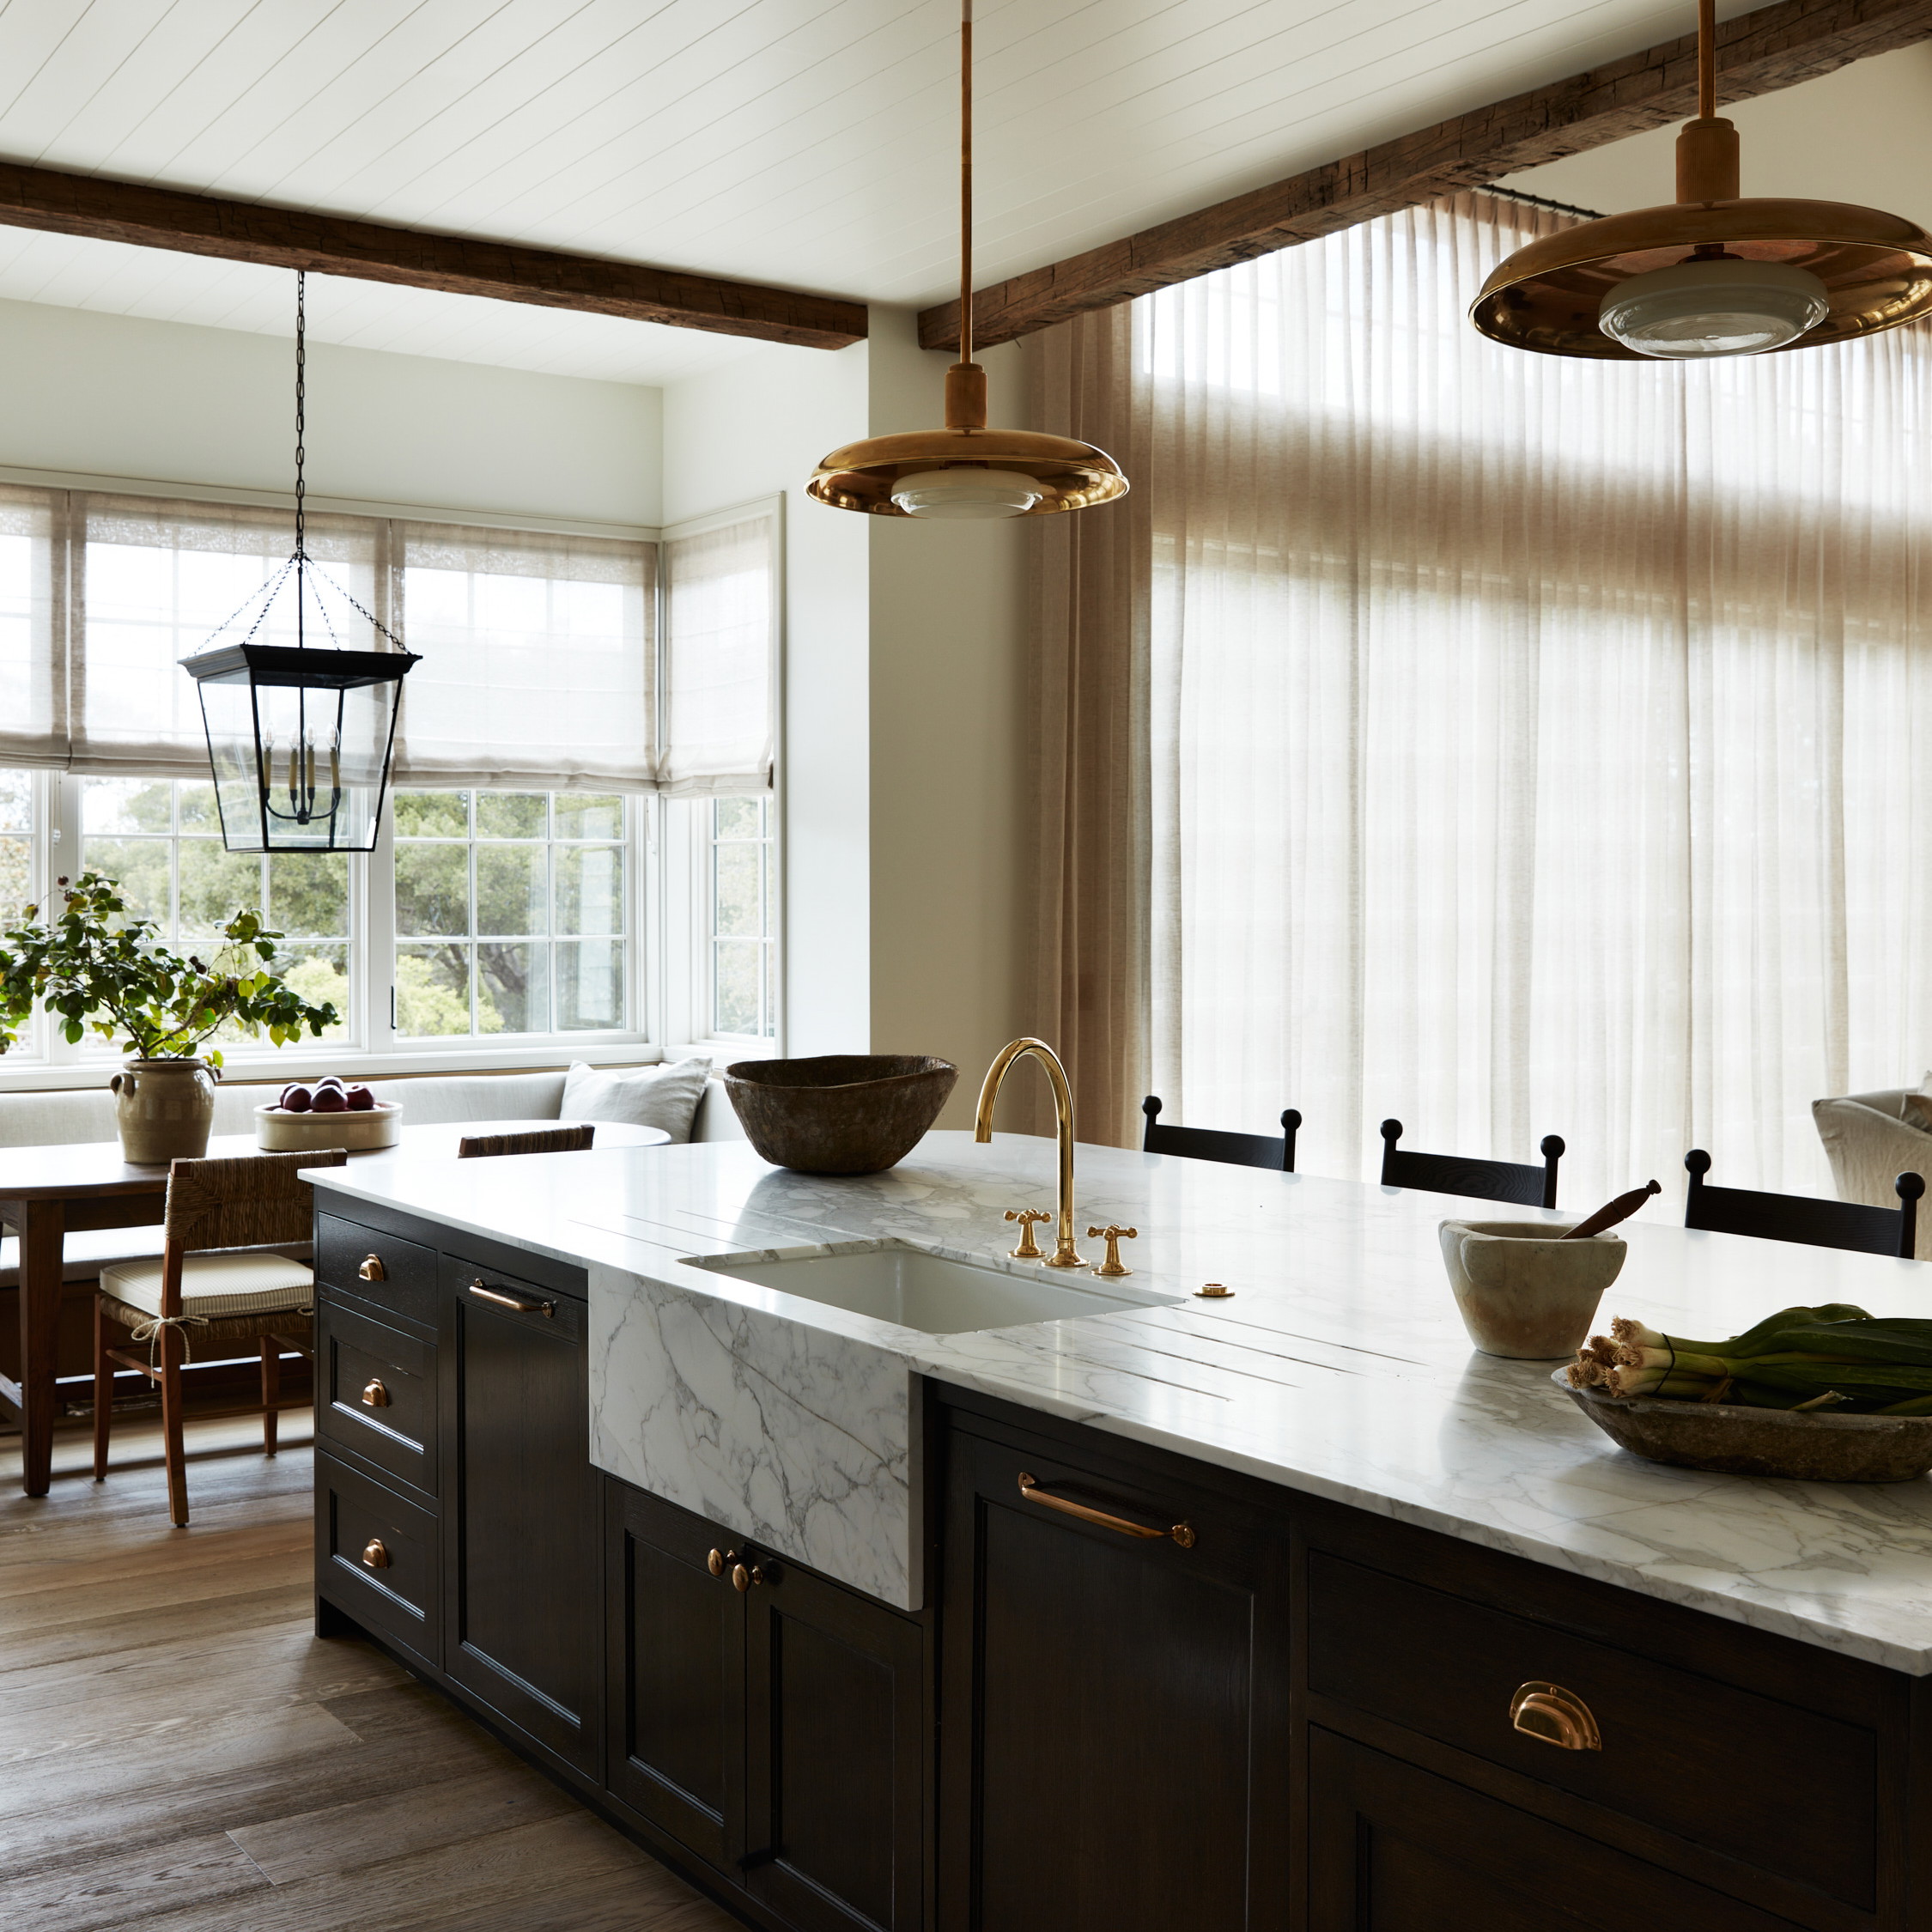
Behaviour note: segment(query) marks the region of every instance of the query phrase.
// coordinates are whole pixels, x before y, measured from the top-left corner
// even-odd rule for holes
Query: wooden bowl
[[[1560,1369],[1552,1378],[1615,1443],[1647,1459],[1708,1472],[1812,1481],[1899,1483],[1923,1477],[1932,1467],[1932,1418],[1801,1413],[1735,1405],[1613,1396],[1597,1388],[1572,1388]]]
[[[734,1109],[756,1152],[775,1165],[813,1174],[848,1176],[876,1173],[890,1169],[911,1151],[938,1116],[957,1082],[957,1067],[943,1059],[913,1055],[828,1055],[799,1059],[750,1060],[727,1066],[721,1078]]]
[[[303,1151],[341,1146],[352,1152],[392,1147],[399,1138],[401,1103],[380,1103],[374,1109],[316,1114],[311,1111],[297,1113],[270,1105],[258,1105],[254,1110],[256,1139],[264,1151]]]

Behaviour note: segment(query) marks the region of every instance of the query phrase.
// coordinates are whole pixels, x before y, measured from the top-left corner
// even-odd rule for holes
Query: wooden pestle
[[[1565,1233],[1560,1239],[1571,1240],[1589,1238],[1625,1219],[1643,1206],[1648,1198],[1661,1192],[1660,1183],[1653,1178],[1643,1187],[1633,1189],[1615,1198]]]

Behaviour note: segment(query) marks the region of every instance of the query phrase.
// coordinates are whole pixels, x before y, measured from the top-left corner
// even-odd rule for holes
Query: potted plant
[[[305,1026],[317,1037],[338,1017],[333,1005],[308,1004],[270,967],[280,933],[266,930],[258,913],[241,909],[226,927],[211,961],[178,955],[155,943],[155,922],[128,915],[116,882],[90,870],[71,884],[64,878],[64,908],[44,924],[33,905],[0,944],[0,1054],[12,1046],[37,1003],[55,1017],[69,1042],[78,1044],[88,1030],[119,1042],[128,1060],[112,1082],[125,1157],[132,1163],[159,1163],[205,1154],[222,1055],[218,1049],[199,1050],[217,1030],[231,1023],[257,1038],[265,1028],[276,1046],[300,1036]]]

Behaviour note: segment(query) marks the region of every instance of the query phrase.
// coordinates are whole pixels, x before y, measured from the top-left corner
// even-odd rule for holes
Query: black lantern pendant
[[[225,847],[238,852],[368,851],[375,843],[404,675],[420,659],[307,554],[304,489],[306,275],[299,273],[296,337],[296,528],[292,556],[181,665],[197,681]],[[365,638],[371,648],[343,648],[342,641]]]

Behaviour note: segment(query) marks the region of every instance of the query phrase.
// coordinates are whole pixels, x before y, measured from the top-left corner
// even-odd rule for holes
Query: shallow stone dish
[[[750,1060],[726,1066],[722,1082],[755,1151],[775,1165],[820,1175],[864,1175],[889,1170],[908,1154],[937,1118],[957,1082],[957,1068],[944,1059],[914,1055],[825,1055],[801,1059]]]
[[[341,1146],[352,1152],[388,1148],[398,1142],[403,1105],[397,1103],[380,1103],[370,1110],[323,1113],[290,1111],[271,1105],[258,1105],[253,1111],[258,1146],[265,1151],[303,1151]]]
[[[1932,1467],[1932,1418],[1791,1413],[1734,1405],[1612,1396],[1598,1389],[1572,1388],[1560,1369],[1551,1377],[1618,1446],[1648,1459],[1713,1473],[1814,1481],[1897,1483],[1923,1478]]]

